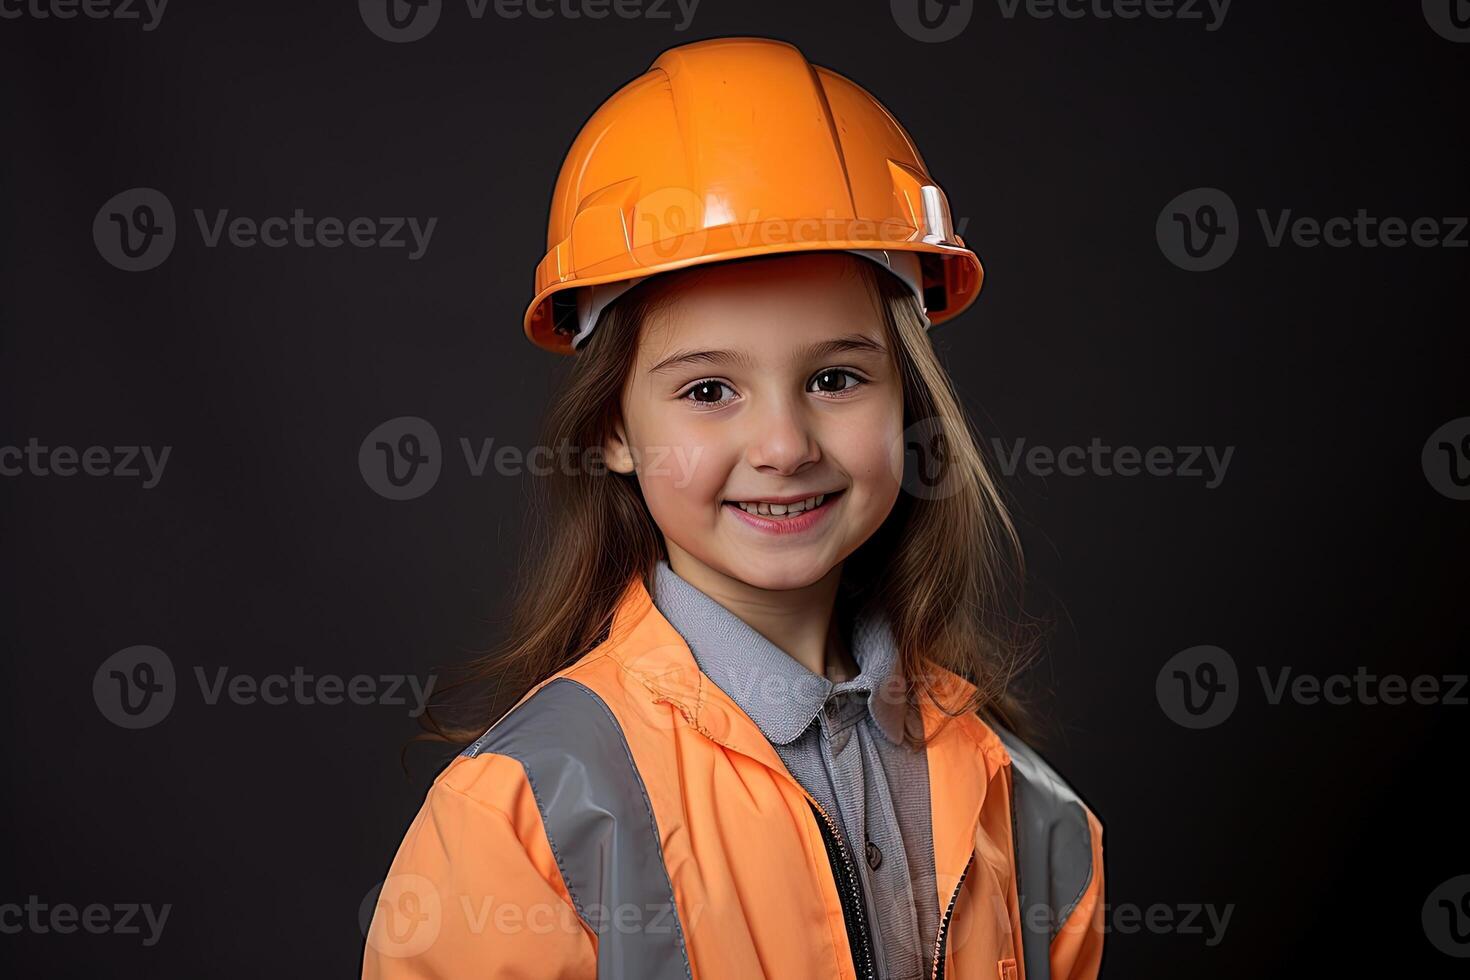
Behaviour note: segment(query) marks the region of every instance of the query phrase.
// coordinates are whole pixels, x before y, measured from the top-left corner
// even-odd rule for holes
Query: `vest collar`
[[[635,576],[625,589],[615,610],[606,652],[616,663],[655,701],[671,704],[692,728],[718,744],[756,760],[799,786],[756,723],[700,669],[687,643],[657,608],[641,576]],[[920,707],[926,736],[933,736],[928,748],[932,825],[937,874],[941,883],[956,881],[977,845],[981,811],[996,775],[1010,766],[1010,756],[995,732],[976,715],[946,716],[936,705],[925,701]],[[974,685],[949,670],[931,664],[938,693],[945,704],[954,704],[973,693]]]

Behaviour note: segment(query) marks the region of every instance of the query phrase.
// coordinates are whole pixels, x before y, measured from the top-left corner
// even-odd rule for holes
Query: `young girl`
[[[955,394],[925,332],[973,302],[983,271],[953,230],[946,201],[903,129],[870,94],[776,40],[725,37],[672,48],[597,110],[574,142],[554,190],[548,246],[524,326],[533,343],[575,358],[548,420],[545,441],[563,462],[546,481],[546,527],[529,545],[507,648],[479,665],[478,677],[522,693],[510,709],[441,735],[466,747],[435,781],[385,880],[368,934],[364,978],[955,978],[1073,980],[1098,976],[1103,940],[1102,827],[1097,817],[1018,735],[1025,721],[1006,686],[1022,648],[1004,604],[1019,571],[1017,541]]]

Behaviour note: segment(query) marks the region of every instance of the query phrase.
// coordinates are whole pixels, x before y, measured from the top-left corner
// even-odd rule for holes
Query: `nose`
[[[810,414],[799,399],[775,398],[767,400],[760,410],[748,414],[747,418],[750,426],[746,454],[747,461],[752,467],[782,476],[795,474],[820,458],[820,447]]]

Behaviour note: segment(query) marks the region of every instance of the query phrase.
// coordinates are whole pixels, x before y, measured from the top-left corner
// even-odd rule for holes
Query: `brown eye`
[[[854,388],[866,382],[853,372],[841,369],[829,369],[821,372],[813,378],[813,384],[817,386],[816,391],[835,394]],[[844,379],[850,379],[855,383],[845,384]]]
[[[722,381],[707,379],[695,383],[681,394],[681,399],[686,400],[702,405],[719,406],[728,400],[720,397],[721,390],[734,391]]]

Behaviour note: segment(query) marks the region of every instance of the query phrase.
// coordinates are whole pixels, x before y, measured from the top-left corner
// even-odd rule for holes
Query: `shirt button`
[[[882,861],[882,852],[870,839],[866,845],[865,852],[867,861],[871,869],[877,869]]]

